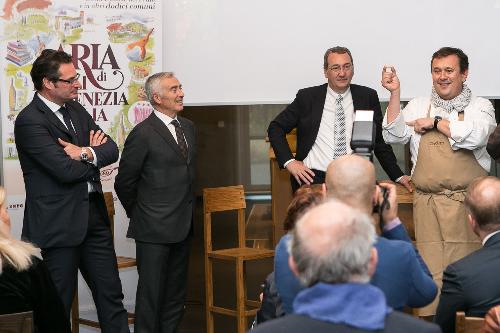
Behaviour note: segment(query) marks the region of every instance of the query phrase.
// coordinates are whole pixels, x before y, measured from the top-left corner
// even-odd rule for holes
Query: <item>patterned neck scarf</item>
[[[454,109],[458,112],[462,112],[467,107],[470,102],[471,98],[471,91],[466,84],[463,84],[463,88],[461,93],[453,99],[447,100],[442,99],[438,94],[433,85],[432,89],[431,100],[432,105],[436,108],[441,108],[450,114]]]

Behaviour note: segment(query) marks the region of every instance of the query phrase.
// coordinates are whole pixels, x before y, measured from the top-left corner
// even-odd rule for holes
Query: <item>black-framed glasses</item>
[[[52,81],[59,81],[64,82],[69,84],[73,84],[78,81],[78,80],[80,76],[80,75],[78,72],[77,75],[73,78],[67,79],[63,79],[57,78],[59,79],[55,79]]]

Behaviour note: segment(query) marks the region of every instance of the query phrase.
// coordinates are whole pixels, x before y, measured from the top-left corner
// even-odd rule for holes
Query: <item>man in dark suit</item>
[[[498,163],[500,163],[500,124],[498,124],[496,128],[491,134],[489,137],[486,149],[489,155]]]
[[[351,84],[354,73],[354,66],[351,53],[347,48],[338,46],[327,50],[324,56],[324,73],[329,83],[299,90],[294,101],[271,122],[268,129],[268,135],[280,167],[287,169],[291,175],[292,190],[294,191],[303,184],[318,183],[324,182],[326,168],[331,160],[343,155],[351,153],[350,143],[355,110],[373,110],[376,127],[376,134],[375,153],[383,168],[392,180],[398,181],[410,191],[409,177],[403,174],[397,163],[391,147],[385,143],[382,137],[382,116],[379,99],[376,91],[367,87]],[[286,139],[286,134],[293,130],[297,127],[297,150],[294,158]]]
[[[104,134],[81,104],[75,101],[81,86],[71,56],[64,52],[45,49],[33,64],[31,75],[36,93],[31,103],[20,112],[15,123],[15,139],[25,183],[26,199],[22,237],[40,247],[42,255],[63,302],[68,316],[75,291],[78,268],[86,280],[92,292],[97,309],[102,332],[128,332],[127,315],[122,303],[123,297],[109,221],[102,192],[99,169],[116,161],[118,157],[117,146],[110,137]]]
[[[484,317],[486,313],[491,307],[500,304],[500,285],[499,281],[500,271],[500,182],[498,178],[489,176],[476,179],[468,187],[464,203],[468,213],[468,221],[475,234],[481,239],[483,247],[476,251],[448,266],[444,273],[440,300],[434,321],[439,324],[444,332],[455,332],[455,315],[457,311],[464,311],[467,316]]]
[[[375,229],[369,216],[338,201],[329,201],[311,209],[296,224],[291,241],[291,255],[289,263],[292,270],[307,288],[298,294],[294,302],[294,313],[259,325],[252,332],[258,333],[303,332],[313,332],[318,333],[331,332],[441,332],[436,325],[419,320],[405,314],[395,311],[387,305],[385,297],[382,291],[368,283],[375,270],[377,263],[377,251],[373,246],[376,240]]]
[[[127,138],[122,155],[115,183],[115,190],[126,211],[130,221],[127,236],[136,240],[136,246],[139,280],[137,289],[135,331],[142,333],[175,332],[183,313],[186,292],[189,246],[189,236],[192,224],[194,201],[193,183],[195,174],[195,125],[187,119],[177,115],[183,108],[183,87],[171,72],[162,72],[149,77],[145,85],[146,94],[155,111],[145,120],[134,128]]]

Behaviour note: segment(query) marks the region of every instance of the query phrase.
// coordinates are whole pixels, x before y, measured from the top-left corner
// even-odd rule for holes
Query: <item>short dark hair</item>
[[[324,57],[324,69],[325,71],[328,67],[328,56],[332,53],[343,54],[347,53],[349,56],[351,60],[351,64],[353,65],[353,58],[351,53],[349,49],[345,47],[340,46],[337,46],[330,48],[325,52]]]
[[[58,51],[50,49],[44,49],[40,55],[34,62],[30,73],[35,89],[38,91],[42,90],[43,86],[43,79],[47,78],[50,80],[58,80],[60,75],[59,71],[60,65],[63,64],[72,63],[72,59],[70,55],[63,51]]]
[[[452,47],[443,47],[438,50],[432,55],[431,64],[431,73],[432,71],[432,64],[433,60],[437,58],[437,59],[446,57],[452,55],[456,55],[459,59],[460,72],[463,73],[467,70],[469,69],[469,64],[468,57],[461,49]]]
[[[500,229],[500,179],[492,176],[483,177],[477,178],[471,182],[467,190],[464,202],[465,207],[476,221],[479,228],[486,232],[492,232]]]

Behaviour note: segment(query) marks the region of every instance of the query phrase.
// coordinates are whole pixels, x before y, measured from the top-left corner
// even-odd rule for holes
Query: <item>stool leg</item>
[[[73,301],[71,311],[71,317],[72,333],[79,333],[79,309],[78,290],[78,286],[75,291],[75,295]]]
[[[246,329],[245,304],[245,290],[244,267],[244,263],[242,259],[238,259],[236,265],[236,280],[237,302],[237,323],[238,333],[246,333]]]
[[[205,287],[206,299],[206,313],[207,329],[207,333],[214,333],[214,319],[212,311],[213,301],[213,263],[211,259],[206,256],[205,259],[205,277],[206,283],[205,281],[206,289]]]

